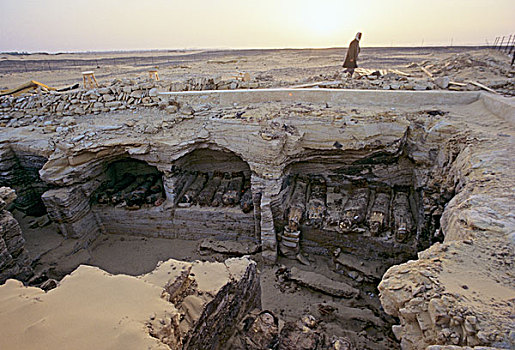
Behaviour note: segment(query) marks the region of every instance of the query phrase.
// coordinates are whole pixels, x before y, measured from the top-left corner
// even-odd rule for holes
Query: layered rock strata
[[[16,199],[16,195],[13,189],[5,187],[0,187],[0,284],[2,284],[9,278],[16,278],[22,280],[26,280],[33,275],[33,271],[31,267],[31,262],[27,251],[24,245],[25,241],[22,235],[21,229],[17,221],[7,209]]]
[[[23,147],[17,147],[5,142],[0,142],[0,178],[0,186],[8,186],[14,189],[17,193],[17,197],[14,203],[16,208],[28,215],[39,216],[45,213],[46,209],[41,200],[41,195],[51,187],[40,179],[38,172],[43,166],[47,159],[44,155],[37,155],[28,150]]]

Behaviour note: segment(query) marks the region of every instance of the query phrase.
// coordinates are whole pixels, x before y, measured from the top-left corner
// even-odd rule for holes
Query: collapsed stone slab
[[[300,269],[293,267],[288,275],[288,278],[303,286],[331,295],[338,297],[351,298],[355,297],[359,295],[359,291],[346,283],[335,281],[320,274],[313,272],[300,270]]]

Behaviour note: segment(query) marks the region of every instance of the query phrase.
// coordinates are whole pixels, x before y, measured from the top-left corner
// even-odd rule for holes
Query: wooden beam
[[[469,83],[487,91],[491,92],[495,94],[497,94],[498,93],[494,90],[476,81],[466,81]]]
[[[324,84],[323,80],[322,82],[319,82],[304,84],[292,86],[289,87],[291,88],[308,88],[318,86],[322,84]]]
[[[429,76],[427,77],[433,78],[433,74],[428,71],[427,69],[422,66],[419,66],[423,72],[427,75]]]
[[[12,89],[4,90],[0,91],[0,96],[9,95],[19,96],[19,95],[38,88],[39,87],[40,87],[48,91],[53,90],[57,90],[42,83],[32,80],[30,81]]]

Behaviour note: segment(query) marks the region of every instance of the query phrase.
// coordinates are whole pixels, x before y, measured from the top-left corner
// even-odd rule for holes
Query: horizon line
[[[0,54],[15,55],[25,55],[46,54],[51,55],[68,54],[91,53],[117,53],[140,52],[160,52],[189,51],[243,51],[266,50],[320,50],[343,49],[347,49],[347,46],[337,46],[333,47],[266,47],[244,48],[231,48],[227,47],[211,48],[177,48],[155,49],[136,49],[102,50],[52,51],[25,51],[21,50],[5,51],[0,51]],[[494,44],[482,44],[456,45],[439,45],[407,46],[361,46],[361,49],[411,49],[415,48],[419,49],[430,48],[483,48],[494,47]]]

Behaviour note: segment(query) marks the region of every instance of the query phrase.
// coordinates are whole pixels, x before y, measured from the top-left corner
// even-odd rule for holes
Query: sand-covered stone
[[[252,308],[259,306],[259,284],[255,263],[247,259],[234,259],[225,263],[188,263],[172,260],[160,264],[154,272],[142,276],[112,275],[98,268],[82,265],[59,282],[57,287],[47,292],[35,287],[24,287],[19,281],[9,280],[0,287],[0,324],[2,329],[11,336],[0,338],[0,347],[7,349],[21,348],[28,349],[52,348],[57,349],[107,349],[194,349],[212,347],[222,349],[236,323]],[[180,279],[181,270],[186,267],[190,269],[186,279]],[[168,298],[175,290],[180,292],[173,301]]]

